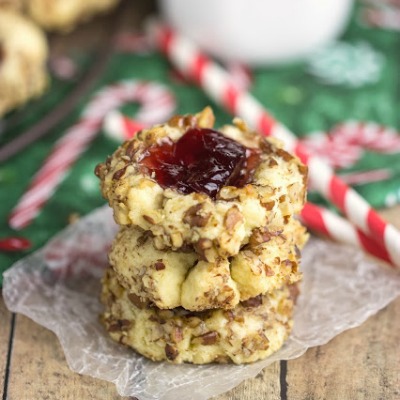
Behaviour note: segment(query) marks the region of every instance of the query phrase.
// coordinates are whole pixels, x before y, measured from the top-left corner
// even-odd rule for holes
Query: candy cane
[[[387,6],[400,7],[400,0],[363,0],[363,2],[377,7],[381,7],[385,5]]]
[[[400,232],[381,218],[364,199],[337,177],[329,166],[316,157],[310,157],[307,150],[287,128],[273,118],[257,100],[247,92],[241,91],[231,83],[229,74],[203,54],[199,52],[194,44],[188,40],[157,23],[153,22],[149,27],[149,32],[156,44],[182,73],[196,81],[212,99],[221,104],[233,114],[240,116],[255,128],[266,135],[272,135],[282,140],[288,150],[298,155],[309,166],[310,178],[317,189],[349,218],[351,222],[372,238],[382,244],[388,252],[393,263],[400,266]]]
[[[9,237],[5,238],[0,238],[0,251],[11,252],[22,251],[27,250],[32,246],[30,241],[28,239],[21,237]]]
[[[118,111],[117,110],[113,110],[108,113],[104,119],[103,129],[106,135],[111,138],[115,139],[120,142],[131,139],[137,132],[147,127],[149,124],[144,124],[138,121],[127,117]]]
[[[340,141],[322,132],[319,132],[308,135],[305,139],[301,139],[302,144],[307,147],[307,150],[312,154],[318,155],[320,158],[324,159],[327,163],[333,167],[344,168],[354,165],[362,156],[362,149],[358,146],[350,145],[345,141]]]
[[[311,203],[307,201],[301,213],[301,218],[303,222],[308,228],[331,238],[336,241],[354,246],[362,249],[373,256],[391,264],[391,259],[385,248],[384,248],[362,232],[354,227],[350,222],[329,210]]]
[[[365,148],[374,151],[388,154],[400,152],[400,135],[395,129],[387,127],[371,122],[348,121],[334,127],[329,133],[329,137],[336,143],[338,142],[344,145],[352,146],[356,146],[361,149]]]
[[[382,8],[377,9],[373,8],[366,8],[362,13],[362,18],[364,22],[373,27],[390,29],[396,31],[400,30],[400,10],[393,8]]]
[[[327,133],[318,132],[312,134],[301,140],[302,143],[311,154],[317,155],[325,160],[330,166],[341,168],[349,167],[355,164],[362,156],[365,149],[386,154],[400,153],[400,136],[398,132],[392,128],[382,126],[372,122],[348,121],[337,125]]]
[[[340,174],[342,180],[348,184],[357,185],[374,182],[380,182],[392,178],[392,174],[390,170],[386,168],[371,170],[359,172],[355,172]]]
[[[109,111],[118,107],[127,102],[138,102],[141,106],[136,116],[138,120],[146,124],[151,124],[163,121],[173,113],[175,108],[175,99],[167,88],[157,83],[137,81],[123,81],[100,90],[84,109],[80,120],[73,126],[67,130],[63,136],[56,143],[43,165],[34,177],[27,190],[11,213],[9,220],[10,226],[15,229],[20,229],[28,225],[40,211],[65,176],[71,166],[84,151],[97,134],[101,126],[104,115]]]

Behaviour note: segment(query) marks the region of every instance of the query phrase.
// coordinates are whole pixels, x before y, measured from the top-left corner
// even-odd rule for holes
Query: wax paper
[[[303,252],[302,268],[304,275],[301,292],[296,309],[294,330],[284,347],[268,359],[249,365],[215,365],[201,366],[154,363],[126,348],[111,341],[97,318],[103,309],[99,301],[100,279],[107,264],[107,251],[117,230],[109,208],[100,208],[58,234],[43,248],[17,263],[4,274],[3,296],[7,306],[11,311],[21,313],[54,332],[60,341],[70,368],[79,373],[114,382],[120,395],[134,396],[142,400],[169,400],[184,399],[203,400],[228,390],[247,378],[253,377],[273,361],[298,357],[310,347],[324,344],[344,330],[357,326],[386,305],[400,294],[400,275],[369,258],[357,249],[314,238],[310,240]]]

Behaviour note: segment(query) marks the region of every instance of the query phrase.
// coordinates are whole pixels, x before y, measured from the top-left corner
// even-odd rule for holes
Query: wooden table
[[[310,349],[301,357],[295,360],[277,362],[267,368],[255,378],[247,380],[233,390],[217,397],[216,400],[259,400],[263,399],[300,400],[345,400],[349,399],[388,400],[396,400],[400,398],[400,348],[399,343],[400,319],[400,297],[366,322],[362,326],[342,333],[326,345]],[[1,298],[0,301],[0,376],[3,383],[0,390],[3,400],[22,400],[105,399],[120,399],[113,384],[102,381],[86,376],[81,376],[69,370],[59,343],[54,334],[21,315],[13,315],[7,311]],[[381,214],[400,228],[400,206],[382,212]]]

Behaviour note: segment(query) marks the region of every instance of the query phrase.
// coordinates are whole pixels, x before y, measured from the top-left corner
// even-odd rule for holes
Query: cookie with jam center
[[[256,229],[273,226],[284,226],[291,216],[300,212],[305,202],[307,169],[297,158],[284,151],[276,140],[265,138],[250,129],[240,119],[235,119],[233,124],[214,129],[214,116],[210,107],[195,115],[175,116],[166,123],[141,131],[134,138],[120,146],[106,162],[97,166],[96,173],[101,181],[102,193],[113,209],[116,222],[123,226],[135,226],[152,233],[155,247],[160,250],[193,247],[203,261],[215,262],[218,257],[229,257],[238,254],[241,248],[248,244]]]

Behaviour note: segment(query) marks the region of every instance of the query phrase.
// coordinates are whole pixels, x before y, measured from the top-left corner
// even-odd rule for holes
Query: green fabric
[[[309,60],[273,68],[259,68],[253,71],[254,80],[251,91],[275,116],[301,137],[313,132],[330,130],[337,123],[351,119],[362,121],[373,121],[400,130],[400,94],[399,81],[400,59],[400,32],[370,28],[360,23],[358,7],[345,34],[335,43]],[[40,247],[57,232],[67,226],[69,217],[73,212],[82,215],[105,203],[99,192],[97,179],[93,173],[95,165],[104,160],[117,147],[117,142],[107,137],[101,132],[72,169],[38,216],[27,228],[17,232],[8,227],[7,220],[10,211],[24,192],[34,172],[38,170],[53,144],[78,117],[90,94],[76,104],[75,110],[58,126],[46,136],[0,166],[0,239],[9,236],[24,236],[33,242],[32,251]],[[177,113],[194,113],[211,103],[215,111],[218,124],[229,122],[232,118],[218,106],[214,104],[195,86],[171,79],[171,68],[167,61],[159,54],[128,54],[116,53],[104,74],[93,89],[93,93],[105,85],[126,79],[150,80],[166,84],[177,97]],[[400,153],[382,154],[366,151],[358,162],[343,172],[383,169],[390,171],[391,178],[385,181],[361,184],[355,187],[373,206],[380,207],[400,201]],[[18,123],[5,130],[0,137],[0,146],[20,134],[49,111],[72,90],[76,82],[63,81],[53,77],[50,90],[40,99],[5,117],[4,123],[17,119]],[[0,272],[4,271],[14,262],[29,252],[12,253],[0,252]],[[92,66],[91,55],[74,54],[70,55],[83,71]],[[134,117],[137,106],[132,104],[122,110],[127,114]],[[318,202],[322,201],[318,195],[311,193],[310,200]]]

